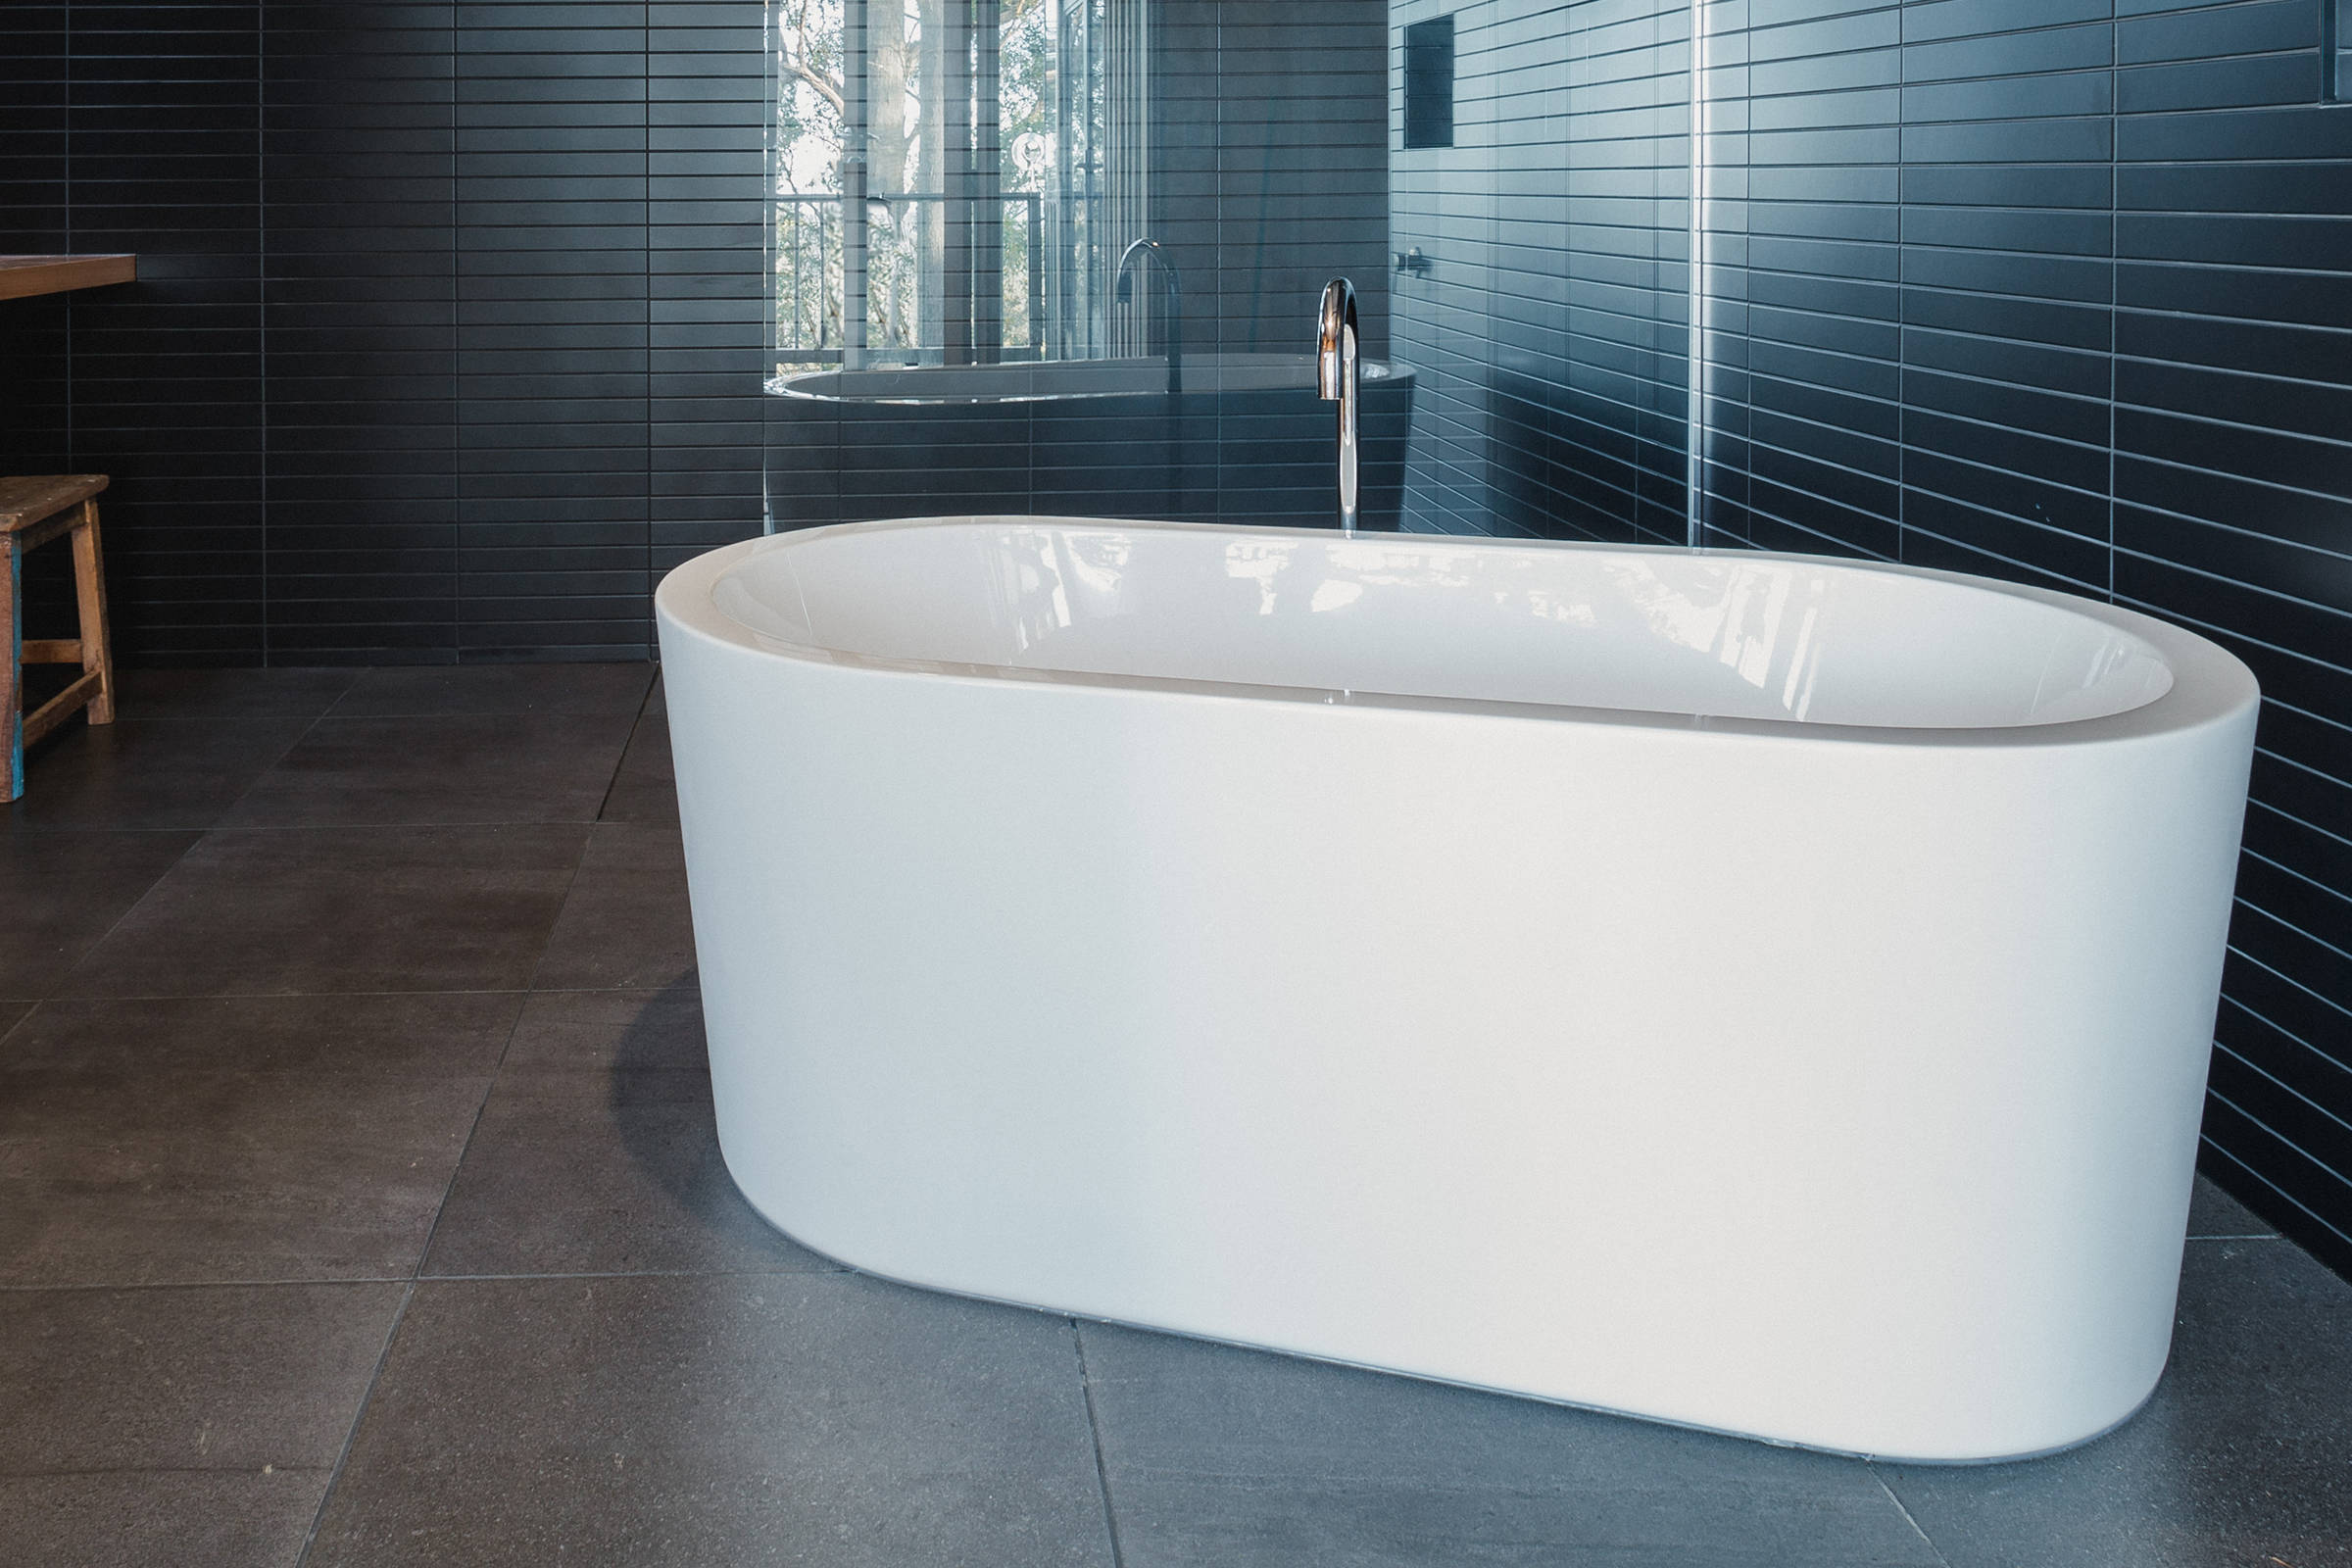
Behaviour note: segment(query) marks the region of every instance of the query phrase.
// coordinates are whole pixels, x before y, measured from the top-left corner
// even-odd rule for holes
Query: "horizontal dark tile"
[[[2235,1163],[2232,1184],[2260,1198],[2285,1239],[2310,1250],[2313,1255],[2347,1278],[2352,1278],[2352,1238],[2331,1222],[2341,1212],[2348,1184],[2341,1173],[2344,1157],[2341,1146],[2316,1151],[2301,1147],[2289,1133],[2273,1127],[2231,1099],[2231,1086],[2216,1084],[2210,1090],[2203,1116],[2204,1151],[2214,1168],[2230,1169],[2219,1162],[2223,1155]],[[2239,1173],[2251,1174],[2253,1182],[2235,1179]]]
[[[2200,1149],[2200,1165],[2261,1204],[2275,1219],[2284,1239],[2309,1250],[2312,1255],[2342,1278],[2352,1278],[2352,1235],[2337,1228],[2300,1200],[2293,1189],[2306,1185],[2292,1167],[2301,1154],[2248,1119],[2237,1115],[2218,1096],[2209,1098],[2205,1113],[2206,1127]]]
[[[2322,867],[2305,861],[2299,874],[2255,853],[2241,855],[2238,903],[2231,921],[2231,947],[2312,993],[2341,1003],[2352,996],[2352,903],[2307,878]],[[2322,1028],[2315,1037],[2322,1044],[2329,1043],[2337,1031]],[[2344,1024],[2352,1027],[2352,1007],[2339,1009]],[[2346,1062],[2347,1079],[2352,1079],[2352,1062]]]
[[[2224,999],[2217,1026],[2221,1043],[2254,1061],[2266,1063],[2291,1080],[2306,1077],[2279,1059],[2291,1051],[2306,1054],[2313,1079],[2325,1074],[2340,1083],[2352,1082],[2352,1064],[2331,1058],[2323,1048],[2344,1028],[2345,1012],[2332,999],[2325,997],[2242,950],[2232,949],[2225,963]]]

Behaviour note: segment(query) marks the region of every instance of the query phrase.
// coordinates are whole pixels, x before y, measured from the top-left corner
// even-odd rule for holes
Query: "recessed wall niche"
[[[1414,24],[1403,28],[1403,120],[1402,142],[1403,149],[1447,148],[1454,146],[1454,19],[1449,15]]]

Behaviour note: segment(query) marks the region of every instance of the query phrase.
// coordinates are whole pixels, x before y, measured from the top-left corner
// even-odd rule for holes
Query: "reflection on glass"
[[[1145,213],[1145,0],[769,0],[775,93],[770,148],[775,374],[831,366],[972,365],[1101,355],[1110,270],[1124,246],[1142,235]]]

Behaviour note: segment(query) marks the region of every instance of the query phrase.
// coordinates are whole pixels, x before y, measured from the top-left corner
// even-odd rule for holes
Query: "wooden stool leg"
[[[23,752],[22,628],[19,558],[13,539],[0,539],[0,573],[5,573],[5,582],[0,582],[0,655],[6,659],[0,665],[0,802],[16,801],[24,792]]]
[[[95,674],[98,682],[86,708],[87,722],[93,726],[113,723],[115,712],[110,638],[107,620],[98,509],[94,498],[80,503],[81,518],[73,531],[73,540],[79,618],[82,668],[86,674]]]

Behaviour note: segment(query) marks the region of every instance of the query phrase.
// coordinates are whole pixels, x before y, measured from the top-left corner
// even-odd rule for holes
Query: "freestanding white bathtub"
[[[2086,1440],[2127,1416],[2153,1388],[2168,1347],[2258,694],[2238,661],[2185,631],[2091,602],[1946,574],[1785,557],[1012,517],[826,527],[715,550],[669,574],[658,602],[720,1139],[740,1188],[780,1228],[835,1258],[914,1284],[1837,1450],[1937,1461],[2027,1455]]]

